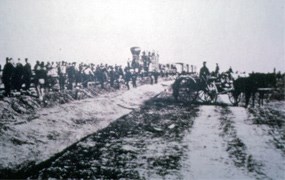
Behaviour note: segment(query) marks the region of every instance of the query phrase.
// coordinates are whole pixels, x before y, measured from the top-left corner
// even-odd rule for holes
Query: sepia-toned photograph
[[[146,179],[225,180],[230,179],[243,180],[252,179],[285,180],[285,0],[279,0],[25,0],[0,0],[0,179]]]

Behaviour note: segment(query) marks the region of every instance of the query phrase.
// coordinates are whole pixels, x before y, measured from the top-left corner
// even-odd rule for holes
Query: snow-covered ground
[[[189,160],[186,162],[190,163],[184,167],[189,169],[187,170],[183,171],[187,173],[183,176],[192,179],[250,179],[241,169],[237,169],[232,161],[226,152],[227,146],[221,135],[221,131],[219,119],[221,114],[217,111],[215,106],[202,106],[199,112],[199,116],[195,119],[194,124],[192,128],[192,132],[186,136],[184,140],[189,146],[188,157]]]
[[[283,152],[279,149],[275,148],[273,142],[273,137],[269,133],[271,128],[266,125],[253,124],[245,109],[238,107],[240,108],[234,107],[236,108],[229,108],[232,112],[233,121],[233,125],[236,130],[237,135],[246,146],[246,151],[250,156],[251,160],[254,160],[260,167],[259,171],[263,173],[266,178],[273,179],[285,179],[285,158]]]
[[[184,142],[190,147],[188,154],[190,161],[186,159],[184,165],[185,173],[184,177],[192,177],[189,179],[285,179],[284,130],[284,126],[285,116],[284,112],[285,102],[272,102],[261,107],[256,107],[251,109],[247,109],[242,107],[220,106],[200,106],[199,115],[194,122],[191,133],[184,137]],[[223,99],[225,104],[229,103],[226,97],[222,96],[219,100]],[[276,111],[281,114],[270,114],[271,110]],[[259,119],[259,124],[256,123],[254,119]],[[279,126],[277,121],[282,121]]]
[[[168,81],[155,85],[146,85],[127,91],[119,91],[100,95],[93,98],[72,102],[54,107],[41,109],[31,118],[27,115],[20,120],[13,121],[2,128],[0,136],[0,160],[1,168],[19,169],[34,161],[36,164],[48,159],[56,153],[63,152],[62,154],[39,171],[28,173],[31,177],[92,177],[107,178],[122,177],[126,178],[171,179],[285,179],[285,101],[279,101],[271,102],[261,106],[247,108],[231,106],[227,95],[220,95],[216,105],[206,105],[202,104],[188,105],[174,101],[168,88],[172,81]],[[66,151],[62,151],[73,143],[77,143]],[[157,96],[145,104],[143,102]],[[87,139],[80,140],[91,134]],[[78,172],[73,174],[70,169]],[[108,176],[111,171],[113,176]]]
[[[0,168],[18,169],[32,162],[37,164],[49,158],[55,154],[60,152],[82,138],[107,126],[113,121],[126,114],[143,104],[143,102],[153,97],[162,91],[164,91],[171,82],[171,81],[161,83],[152,85],[145,85],[125,91],[119,91],[100,95],[96,97],[78,101],[74,101],[69,103],[50,108],[42,108],[33,115],[32,121],[30,117],[22,116],[24,117],[5,125],[5,129],[2,129],[0,135]]]

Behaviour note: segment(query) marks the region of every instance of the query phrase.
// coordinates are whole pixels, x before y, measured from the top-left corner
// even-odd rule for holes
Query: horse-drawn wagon
[[[191,103],[192,102],[198,101],[198,100],[203,102],[212,103],[216,102],[218,93],[218,90],[213,78],[209,78],[206,80],[204,80],[196,75],[197,74],[191,74],[189,75],[181,75],[177,78],[172,86],[173,90],[173,95],[176,100],[178,100]]]
[[[245,104],[246,108],[249,104],[250,98],[252,98],[252,106],[254,106],[256,97],[255,98],[256,94],[260,95],[258,100],[260,105],[263,105],[263,100],[266,94],[269,98],[272,95],[276,88],[276,74],[274,73],[253,73],[246,77],[240,77],[236,79],[233,83],[234,88],[231,94],[232,94],[233,98],[235,101],[235,105],[238,105],[239,100],[241,96],[244,96],[245,102]]]
[[[173,89],[173,95],[176,100],[192,103],[193,102],[211,103],[215,103],[217,100],[218,95],[219,95],[223,94],[228,95],[229,99],[232,104],[236,104],[240,101],[241,97],[242,96],[235,97],[234,94],[233,80],[230,78],[228,74],[222,74],[218,77],[211,76],[207,77],[199,77],[198,75],[194,74],[188,74],[186,75],[182,75],[178,76],[174,83],[172,87]]]
[[[259,96],[259,104],[262,105],[266,94],[269,98],[274,91],[276,86],[276,75],[272,73],[255,73],[251,74],[247,77],[239,77],[235,79],[231,78],[229,74],[225,73],[220,75],[219,77],[213,77],[201,78],[195,74],[179,75],[172,86],[173,90],[173,95],[176,100],[192,103],[193,102],[197,102],[215,103],[217,99],[218,95],[225,94],[223,95],[228,95],[230,102],[234,105],[238,105],[241,100],[244,100],[245,106],[248,106],[250,98],[252,98],[252,104],[254,107],[255,95],[258,94]]]

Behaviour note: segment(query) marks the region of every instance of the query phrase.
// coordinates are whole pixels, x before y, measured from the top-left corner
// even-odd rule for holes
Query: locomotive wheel
[[[184,102],[191,103],[195,101],[198,96],[198,92],[196,86],[197,86],[195,81],[193,79],[189,78],[183,78],[176,80],[176,81],[173,86],[173,95],[176,100]]]

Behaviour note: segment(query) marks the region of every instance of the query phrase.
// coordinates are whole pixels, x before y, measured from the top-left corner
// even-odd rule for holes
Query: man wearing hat
[[[211,75],[210,74],[210,71],[209,70],[206,66],[206,61],[204,61],[203,64],[203,66],[200,70],[199,77],[205,82],[207,82],[207,76]]]

